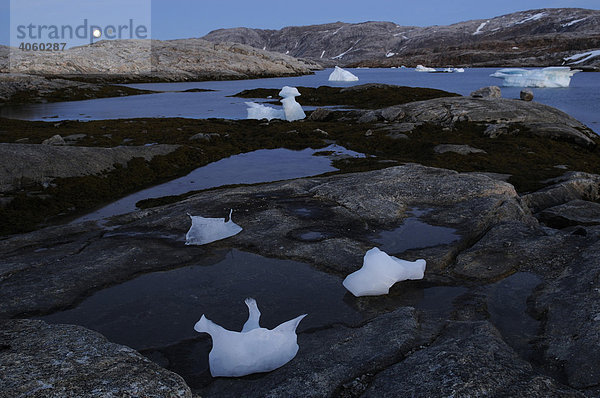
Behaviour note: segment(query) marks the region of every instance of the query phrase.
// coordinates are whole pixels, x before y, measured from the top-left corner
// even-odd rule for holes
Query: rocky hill
[[[583,54],[600,49],[600,10],[565,8],[549,8],[519,12],[483,20],[473,20],[446,26],[419,27],[413,26],[400,26],[391,22],[369,22],[353,24],[339,22],[321,25],[287,27],[280,30],[268,30],[241,28],[215,30],[203,38],[213,42],[238,42],[262,49],[314,60],[328,66],[335,64],[351,66],[385,67],[405,65],[458,66],[474,67],[497,66],[546,66],[567,63],[592,68],[600,68],[600,50],[587,56]],[[580,54],[569,60],[564,58]]]
[[[261,77],[292,76],[310,73],[319,66],[309,61],[303,61],[282,54],[261,50],[237,43],[213,43],[200,39],[186,39],[165,41],[132,40],[102,41],[89,45],[71,48],[65,51],[49,52],[34,51],[24,52],[17,49],[0,48],[0,55],[10,51],[10,57],[3,56],[4,62],[0,61],[0,71],[5,72],[33,74],[47,76],[75,76],[82,78],[93,76],[97,79],[105,81],[174,81],[199,80],[244,79]]]

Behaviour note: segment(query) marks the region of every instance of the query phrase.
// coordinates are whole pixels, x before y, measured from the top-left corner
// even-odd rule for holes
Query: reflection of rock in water
[[[533,294],[533,289],[543,281],[537,276],[530,273],[521,272],[510,276],[492,285],[487,288],[488,296],[487,307],[491,321],[502,334],[505,341],[520,355],[527,360],[531,360],[532,352],[531,341],[535,338],[539,330],[540,322],[533,318],[528,313],[527,298]]]

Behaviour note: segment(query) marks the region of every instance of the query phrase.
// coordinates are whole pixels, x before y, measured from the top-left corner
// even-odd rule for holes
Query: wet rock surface
[[[76,305],[93,293],[148,272],[163,271],[199,264],[215,250],[234,248],[268,257],[300,261],[340,278],[360,268],[365,251],[376,245],[381,231],[391,231],[416,217],[421,222],[454,230],[458,239],[401,249],[397,255],[408,260],[427,258],[425,280],[396,285],[385,298],[343,298],[353,308],[368,316],[364,322],[336,323],[299,332],[300,351],[294,360],[274,372],[237,379],[214,379],[193,374],[156,349],[147,354],[165,367],[177,368],[200,396],[396,396],[399,391],[409,391],[416,396],[438,394],[533,396],[593,396],[600,381],[597,346],[600,311],[597,304],[600,269],[598,258],[600,233],[589,226],[585,235],[540,226],[527,203],[538,209],[566,205],[574,191],[590,200],[597,175],[572,173],[545,190],[546,194],[530,193],[527,199],[519,196],[512,185],[479,173],[462,173],[410,164],[375,171],[204,191],[175,203],[113,218],[107,223],[88,223],[55,227],[0,240],[0,318],[9,319],[50,313]],[[520,292],[526,310],[541,319],[541,331],[521,336],[535,348],[533,357],[523,357],[492,313],[502,303],[490,302],[495,296],[507,300],[508,295],[485,296],[488,286],[518,272],[529,272],[541,281],[535,290]],[[185,246],[183,237],[189,226],[188,212],[208,217],[221,217],[234,208],[234,221],[245,229],[234,237],[202,247]],[[132,391],[145,377],[128,369],[145,369],[111,354],[116,369],[134,375],[124,381]],[[171,373],[156,374],[153,382],[169,386],[156,396],[179,396],[180,384],[172,384]],[[204,347],[211,343],[201,335],[168,352],[194,351],[194,344]],[[8,368],[10,380],[28,380],[20,372],[25,364]],[[0,325],[0,333],[9,334],[16,324],[33,321],[8,320]],[[547,192],[561,192],[566,182],[578,188],[550,200]],[[417,301],[411,295],[426,291],[430,293]],[[42,360],[40,373],[52,375]],[[105,343],[92,341],[87,344],[88,349]],[[26,334],[32,342],[38,339],[33,331]],[[526,313],[515,313],[516,318],[531,316]],[[19,391],[17,385],[9,385],[9,391]],[[53,386],[45,393],[63,390]]]
[[[28,320],[0,320],[0,370],[2,374],[0,381],[0,396],[7,397],[25,396],[36,397],[117,397],[131,396],[191,398],[192,393],[181,377],[164,369],[142,356],[132,349],[108,342],[102,335],[78,326],[68,325],[49,325],[42,321]]]

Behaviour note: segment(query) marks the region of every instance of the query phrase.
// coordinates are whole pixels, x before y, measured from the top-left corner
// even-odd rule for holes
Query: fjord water
[[[482,68],[466,69],[464,73],[420,73],[411,68],[400,68],[396,69],[350,69],[360,80],[356,82],[329,82],[328,77],[332,69],[318,71],[313,75],[296,77],[230,81],[136,84],[128,86],[142,89],[160,91],[162,93],[135,96],[46,104],[36,104],[0,107],[0,116],[4,117],[28,120],[89,120],[150,117],[221,118],[240,119],[246,118],[246,99],[228,97],[243,90],[258,88],[280,88],[284,86],[302,86],[317,87],[326,85],[343,87],[369,83],[384,83],[405,86],[434,88],[466,95],[480,87],[492,85],[501,85],[503,80],[490,77],[498,68]],[[600,73],[577,73],[572,78],[570,88],[533,88],[534,100],[560,109],[587,125],[596,132],[600,134]],[[502,87],[503,98],[519,98],[520,87]],[[209,92],[181,92],[193,88],[216,90]],[[302,96],[297,99],[302,104]],[[304,107],[306,111],[314,108]]]

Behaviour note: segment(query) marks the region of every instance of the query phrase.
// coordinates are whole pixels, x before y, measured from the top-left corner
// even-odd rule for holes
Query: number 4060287
[[[22,42],[18,48],[23,51],[64,51],[67,43],[50,43],[52,42],[44,43],[26,43]]]

